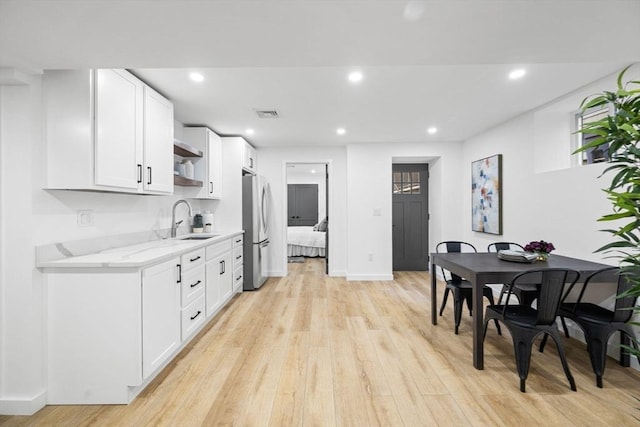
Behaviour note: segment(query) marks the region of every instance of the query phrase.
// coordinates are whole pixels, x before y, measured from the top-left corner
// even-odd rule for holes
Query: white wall
[[[172,204],[181,196],[147,196],[55,190],[49,191],[41,190],[45,180],[44,141],[42,131],[41,85],[39,77],[34,77],[32,84],[17,86],[0,86],[0,288],[0,413],[27,414],[39,409],[45,401],[44,371],[45,367],[44,317],[44,300],[46,292],[43,276],[35,267],[35,246],[57,242],[106,236],[124,233],[147,231],[151,234],[156,230],[170,228]],[[77,226],[77,210],[93,210],[93,224],[86,227]],[[194,209],[211,208],[212,202],[191,201]],[[186,219],[186,212],[181,210],[179,217]]]
[[[390,280],[392,276],[392,164],[394,158],[401,158],[405,161],[414,157],[417,162],[424,161],[430,164],[429,195],[429,207],[431,216],[429,230],[429,240],[430,250],[445,236],[449,239],[462,238],[463,234],[461,227],[464,215],[460,207],[462,174],[462,144],[455,142],[422,142],[418,143],[354,144],[347,146],[348,231],[347,238],[347,251],[348,257],[347,278],[351,280]],[[380,216],[374,215],[379,210]]]
[[[464,197],[464,239],[484,250],[489,242],[500,240],[513,241],[526,245],[529,241],[543,239],[554,243],[557,254],[583,258],[610,264],[616,263],[592,252],[610,240],[610,234],[599,231],[608,225],[596,221],[601,215],[611,212],[610,204],[602,190],[610,182],[610,177],[597,178],[608,165],[596,164],[580,167],[571,167],[570,155],[575,135],[571,134],[574,116],[581,102],[586,96],[606,90],[615,89],[615,75],[600,80],[538,109],[524,114],[465,142],[463,160],[465,177],[460,192],[468,195],[470,184],[470,165],[472,161],[496,154],[503,154],[503,236],[472,232],[470,225],[471,197]]]
[[[329,261],[329,274],[333,276],[345,276],[347,269],[347,254],[346,250],[347,234],[347,222],[346,163],[346,151],[344,147],[314,147],[308,148],[286,147],[276,148],[258,148],[257,152],[258,160],[258,173],[266,177],[271,187],[274,208],[271,227],[272,233],[272,249],[270,253],[270,274],[274,276],[284,276],[287,272],[286,234],[287,198],[286,163],[327,163],[329,167],[329,214],[330,228]]]

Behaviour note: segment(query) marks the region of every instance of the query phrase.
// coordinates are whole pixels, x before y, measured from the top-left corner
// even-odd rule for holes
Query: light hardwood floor
[[[394,282],[348,282],[342,278],[326,277],[321,261],[309,259],[305,263],[289,264],[290,272],[287,278],[271,278],[259,291],[240,294],[129,406],[47,406],[32,417],[0,417],[0,424],[8,426],[27,425],[85,426],[89,425],[156,426],[234,425],[239,426],[419,426],[423,425],[548,426],[640,425],[640,374],[609,359],[602,389],[597,389],[584,346],[576,340],[567,340],[567,353],[578,391],[570,391],[551,340],[544,354],[534,352],[525,394],[520,392],[509,333],[499,337],[491,325],[485,345],[485,371],[474,370],[471,359],[471,321],[465,313],[458,337],[453,332],[453,310],[449,306],[437,327],[430,324],[428,273],[396,272]]]

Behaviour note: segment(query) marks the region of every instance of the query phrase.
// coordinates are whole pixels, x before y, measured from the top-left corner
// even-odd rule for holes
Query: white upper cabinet
[[[95,105],[94,113],[95,139],[94,143],[95,151],[95,185],[118,187],[137,191],[139,183],[139,171],[137,165],[142,163],[142,105],[143,83],[128,73],[118,70],[106,70],[96,70]],[[64,165],[65,169],[70,166]]]
[[[126,70],[100,69],[96,70],[65,70],[45,71],[43,78],[45,122],[47,181],[44,188],[107,191],[136,193],[169,194],[173,193],[173,147],[173,105]]]
[[[192,188],[186,187],[181,191],[184,195],[191,198],[212,199],[220,199],[222,195],[222,142],[220,137],[216,133],[205,127],[185,127],[182,132],[182,136],[185,142],[204,153],[203,159],[194,162],[195,174],[195,179],[202,182],[202,187],[198,188]]]
[[[257,171],[257,154],[255,148],[245,141],[243,149],[244,153],[243,154],[243,169],[250,172],[255,174]]]
[[[144,92],[144,154],[145,176],[143,183],[145,192],[152,192],[173,193],[173,150],[174,118],[173,104],[149,87],[145,85]]]

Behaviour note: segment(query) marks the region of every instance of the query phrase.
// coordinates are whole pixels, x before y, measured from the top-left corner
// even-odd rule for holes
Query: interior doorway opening
[[[323,259],[325,274],[329,272],[329,234],[330,227],[329,214],[329,169],[327,163],[292,163],[286,163],[287,205],[285,223],[287,227],[286,251],[288,263],[297,262],[303,262],[309,258]]]

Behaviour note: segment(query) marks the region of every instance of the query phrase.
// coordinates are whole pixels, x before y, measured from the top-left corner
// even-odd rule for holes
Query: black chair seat
[[[537,307],[533,309],[530,305],[521,303],[517,305],[510,304],[492,305],[488,306],[485,311],[484,336],[486,336],[488,322],[492,320],[501,322],[509,329],[512,338],[517,370],[520,378],[520,390],[525,393],[526,387],[526,380],[529,370],[533,343],[537,336],[543,334],[544,338],[551,336],[556,343],[562,366],[570,385],[571,390],[575,391],[576,387],[574,379],[570,372],[566,359],[562,342],[555,323],[556,315],[558,311],[565,283],[570,282],[572,286],[577,280],[580,274],[576,271],[565,269],[549,269],[533,270],[516,275],[511,283],[507,284],[507,302],[512,294],[514,289],[524,284],[539,283],[540,292]]]
[[[614,266],[597,271],[585,279],[584,284],[575,302],[563,302],[558,313],[564,323],[564,318],[571,319],[583,330],[591,363],[596,379],[596,387],[603,388],[602,380],[606,363],[608,342],[611,335],[618,331],[631,339],[631,343],[637,350],[637,341],[632,323],[633,308],[636,304],[636,297],[627,293],[637,282],[640,274],[638,270],[632,270],[622,271]],[[610,282],[613,276],[617,282],[615,307],[613,311],[592,303],[582,301],[586,290],[592,282]],[[543,351],[546,341],[546,336],[540,344],[540,351]],[[573,287],[573,284],[566,293],[564,299],[566,299]],[[621,365],[623,362],[623,357],[621,353]]]
[[[536,324],[538,312],[529,306],[519,305],[496,305],[486,307],[487,312],[492,312],[490,315],[523,327],[530,327]]]
[[[470,315],[472,315],[472,284],[467,280],[461,277],[451,273],[441,267],[442,275],[445,280],[446,285],[442,303],[440,308],[439,315],[442,316],[448,299],[449,293],[453,293],[454,305],[454,333],[458,334],[462,313],[462,308],[465,302],[468,308]],[[457,241],[445,241],[439,243],[436,247],[436,253],[457,253],[466,252],[477,253],[475,247],[469,243]],[[483,296],[489,299],[490,304],[494,304],[493,293],[491,287],[485,286],[483,289]],[[500,326],[497,321],[495,322],[498,333],[501,334]]]
[[[570,318],[576,321],[580,321],[605,324],[612,323],[614,319],[614,312],[596,304],[590,303],[581,303],[577,304],[571,303],[565,303],[561,305],[559,313],[560,316]]]

